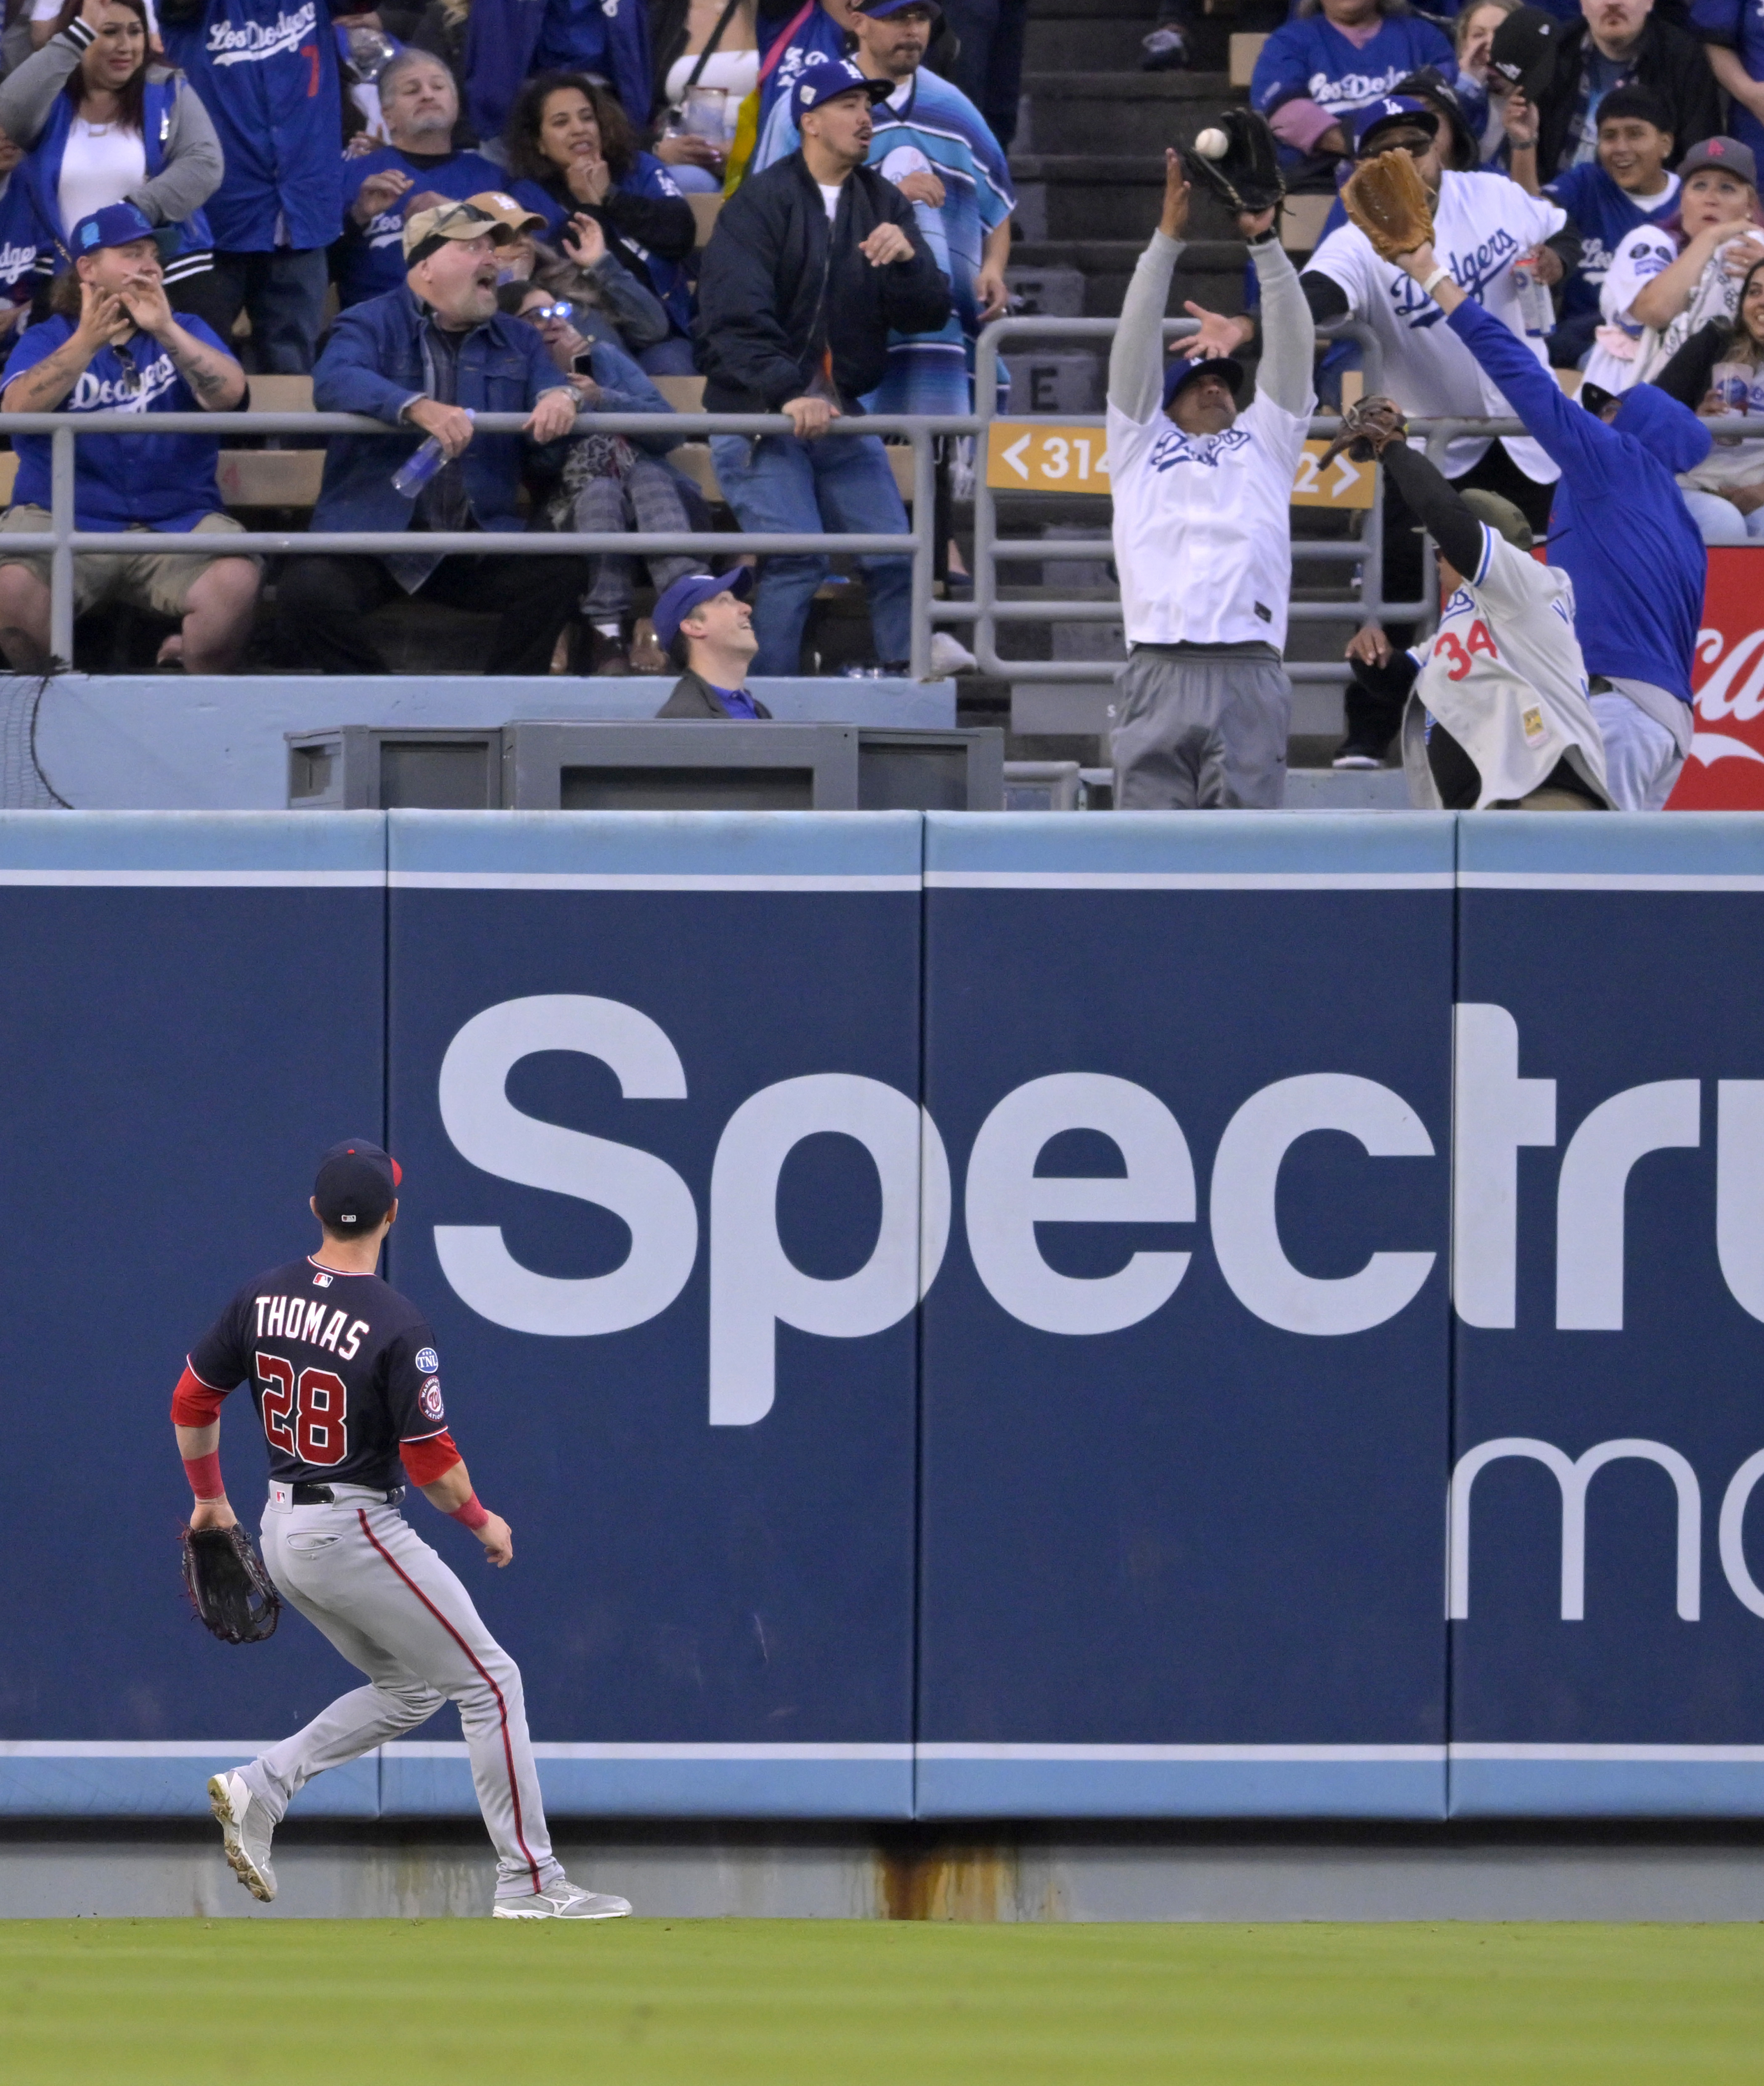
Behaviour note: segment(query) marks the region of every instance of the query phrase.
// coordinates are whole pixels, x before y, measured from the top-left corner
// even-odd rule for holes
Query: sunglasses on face
[[[1377,138],[1362,149],[1361,160],[1371,159],[1387,151],[1402,150],[1416,157],[1425,156],[1434,141],[1425,134]]]
[[[526,309],[522,312],[521,317],[528,322],[536,325],[548,320],[556,319],[568,322],[573,318],[573,307],[569,301],[560,301]]]

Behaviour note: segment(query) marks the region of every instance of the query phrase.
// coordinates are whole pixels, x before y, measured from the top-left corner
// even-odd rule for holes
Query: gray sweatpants
[[[583,533],[614,532],[628,529],[648,533],[689,533],[692,526],[680,495],[678,482],[665,462],[639,451],[623,476],[601,476],[586,481],[575,496],[571,526]],[[630,608],[634,592],[634,558],[615,554],[596,556],[591,583],[582,601],[583,611],[591,621],[622,615]],[[650,553],[646,559],[658,595],[678,578],[709,569],[703,556]]]
[[[262,1559],[279,1590],[371,1684],[341,1696],[303,1729],[268,1750],[241,1771],[277,1824],[306,1782],[421,1725],[448,1699],[458,1703],[479,1803],[498,1858],[499,1897],[545,1888],[564,1873],[552,1854],[526,1726],[521,1677],[515,1662],[488,1633],[460,1580],[380,1494],[339,1484],[334,1505],[292,1506],[286,1487],[273,1486],[261,1526]]]
[[[1280,808],[1284,797],[1293,691],[1282,666],[1271,658],[1139,644],[1116,683],[1117,723],[1111,734],[1117,809]]]

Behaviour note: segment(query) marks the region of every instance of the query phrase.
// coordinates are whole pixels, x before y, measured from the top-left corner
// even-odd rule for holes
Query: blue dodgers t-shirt
[[[475,194],[503,190],[505,171],[478,153],[467,151],[444,156],[413,157],[388,146],[345,162],[343,205],[346,226],[337,257],[339,300],[343,309],[402,287],[407,277],[402,242],[406,211],[412,198],[431,190],[451,200],[463,200]],[[409,175],[414,185],[388,209],[376,215],[364,229],[350,215],[363,184],[373,174],[390,170]]]
[[[162,436],[92,436],[76,442],[75,517],[80,529],[105,529],[137,526],[186,531],[222,505],[216,480],[219,437],[173,434]],[[164,345],[138,331],[118,350],[106,346],[96,355],[57,411],[75,414],[109,411],[190,413],[202,408]],[[19,458],[14,496],[16,504],[50,506],[50,436],[15,435],[12,442]],[[76,330],[71,320],[57,316],[27,330],[12,350],[0,381],[0,390],[57,351]],[[183,313],[177,321],[191,336],[224,354],[230,351],[201,319]]]
[[[1545,194],[1562,205],[1581,236],[1581,255],[1579,270],[1569,278],[1562,293],[1562,321],[1591,315],[1596,325],[1602,285],[1620,244],[1638,225],[1665,222],[1678,210],[1680,183],[1676,175],[1667,174],[1664,188],[1655,196],[1640,202],[1624,189],[1596,161],[1572,166],[1545,186]]]

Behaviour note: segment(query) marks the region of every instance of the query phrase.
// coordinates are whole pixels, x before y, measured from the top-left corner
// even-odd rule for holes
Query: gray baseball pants
[[[1292,686],[1279,662],[1263,653],[1170,645],[1136,645],[1116,684],[1117,722],[1111,735],[1116,809],[1280,808],[1284,800]]]
[[[292,1505],[286,1486],[273,1485],[261,1526],[262,1556],[279,1590],[371,1684],[341,1696],[309,1724],[240,1770],[277,1824],[306,1782],[420,1726],[449,1699],[458,1704],[479,1807],[497,1854],[499,1897],[518,1896],[549,1887],[564,1874],[552,1854],[527,1728],[519,1668],[487,1631],[462,1582],[378,1491],[338,1484],[333,1505]]]

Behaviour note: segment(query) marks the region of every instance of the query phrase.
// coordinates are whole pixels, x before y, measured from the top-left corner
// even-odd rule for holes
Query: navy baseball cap
[[[1236,399],[1240,395],[1246,374],[1241,364],[1228,356],[1195,358],[1174,357],[1166,368],[1162,401],[1166,409],[1183,386],[1191,380],[1209,373],[1220,375]]]
[[[887,98],[897,84],[892,81],[868,79],[850,60],[824,58],[805,66],[796,90],[795,111],[799,116],[810,112],[833,99],[858,89],[865,92],[872,104]]]
[[[322,1221],[334,1230],[372,1231],[390,1209],[402,1178],[402,1169],[383,1149],[364,1139],[349,1139],[332,1146],[320,1158],[313,1195]]]
[[[156,228],[139,208],[130,202],[123,201],[105,206],[83,218],[74,227],[69,238],[69,249],[74,257],[156,236]]]
[[[885,19],[914,7],[922,8],[935,19],[940,17],[943,11],[938,0],[853,0],[856,11],[876,19]]]
[[[1437,135],[1439,121],[1438,113],[1413,96],[1389,95],[1378,99],[1352,114],[1356,156],[1364,156],[1370,138],[1381,127],[1400,121],[1413,126],[1430,137]]]
[[[670,585],[657,599],[651,617],[658,641],[664,649],[670,649],[677,637],[680,624],[701,604],[726,591],[744,599],[751,591],[753,578],[752,567],[741,566],[725,574],[688,574]]]

